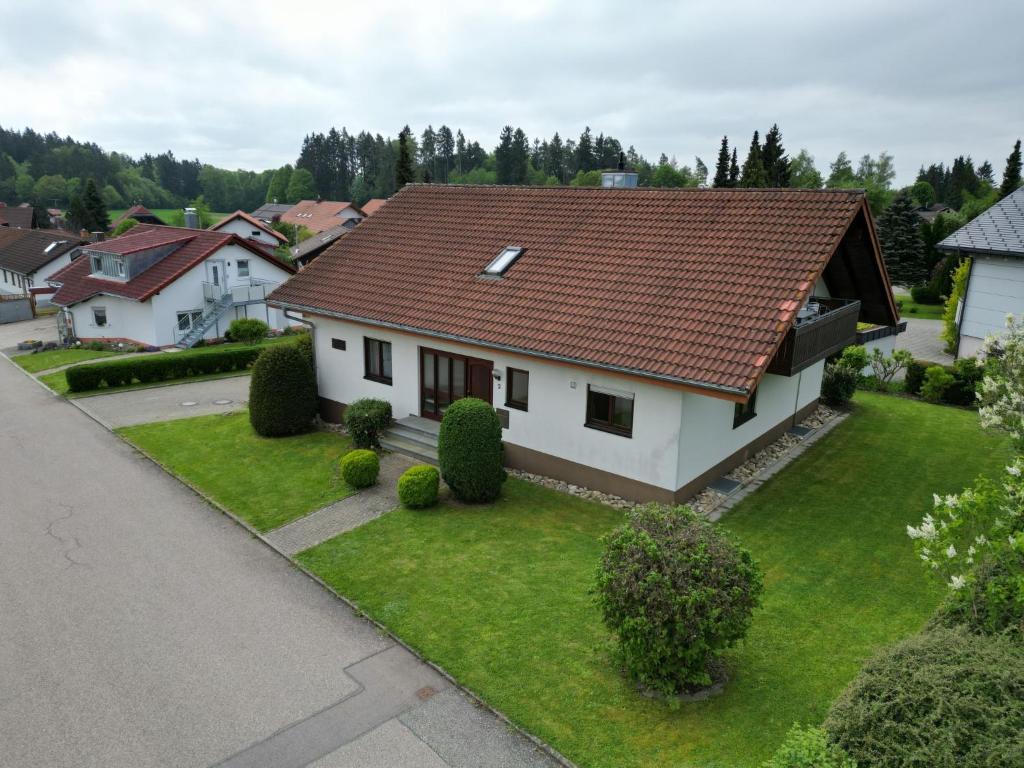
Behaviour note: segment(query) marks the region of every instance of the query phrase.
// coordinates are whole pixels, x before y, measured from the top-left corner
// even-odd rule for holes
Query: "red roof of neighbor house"
[[[209,230],[219,231],[223,226],[229,222],[240,218],[255,228],[257,228],[277,239],[281,243],[287,243],[288,241],[286,237],[280,233],[268,227],[262,222],[241,210],[236,211],[210,227]]]
[[[756,386],[807,296],[859,213],[865,218],[867,253],[884,314],[896,322],[895,307],[881,292],[887,286],[863,191],[554,188],[407,185],[384,206],[271,295],[273,303],[325,314],[669,381],[742,398]],[[508,245],[525,249],[502,278],[481,277],[482,270]]]
[[[59,288],[52,300],[56,304],[66,306],[83,301],[97,294],[104,293],[140,301],[145,301],[224,246],[231,244],[239,245],[290,273],[296,272],[294,267],[277,260],[266,250],[234,234],[214,231],[140,224],[121,237],[88,245],[83,248],[83,256],[50,277],[48,282],[59,283]],[[176,247],[172,252],[129,281],[106,280],[92,277],[88,252],[93,251],[125,255],[168,246]]]
[[[281,215],[280,222],[304,226],[316,234],[336,226],[341,222],[340,213],[349,208],[359,214],[359,209],[349,202],[340,201],[310,200],[302,200]]]
[[[371,215],[381,208],[387,201],[387,199],[374,198],[369,200],[359,208],[367,217]]]

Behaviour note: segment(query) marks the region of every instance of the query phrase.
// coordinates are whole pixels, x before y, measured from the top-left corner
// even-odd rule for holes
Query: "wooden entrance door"
[[[420,416],[437,420],[441,419],[448,406],[457,399],[468,396],[478,397],[490,403],[492,399],[491,388],[491,378],[492,362],[426,348],[420,348],[421,400]]]

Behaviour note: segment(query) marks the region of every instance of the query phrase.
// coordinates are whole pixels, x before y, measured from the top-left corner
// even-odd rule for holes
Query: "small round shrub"
[[[860,379],[860,371],[849,367],[839,362],[826,364],[822,380],[821,393],[822,400],[827,404],[833,406],[842,406],[849,402],[855,392]]]
[[[712,683],[715,662],[723,651],[745,636],[763,591],[762,575],[750,555],[725,532],[688,508],[650,504],[628,513],[626,522],[601,540],[605,547],[597,574],[597,601],[605,623],[617,636],[617,656],[629,675],[643,687],[669,695]]]
[[[941,365],[933,365],[926,369],[920,392],[921,397],[925,400],[932,403],[938,403],[942,401],[946,393],[955,382],[954,376]]]
[[[341,474],[346,483],[355,488],[366,488],[376,483],[379,472],[379,457],[374,451],[366,449],[354,449],[343,456],[340,462]]]
[[[828,742],[824,729],[796,725],[791,728],[782,744],[772,757],[762,764],[762,768],[857,768],[856,764],[841,748]]]
[[[923,383],[925,371],[933,364],[925,361],[913,360],[907,366],[905,374],[904,385],[905,392],[915,395],[919,394]]]
[[[346,428],[357,448],[379,448],[379,434],[390,426],[392,419],[392,408],[390,402],[381,399],[363,398],[354,401],[346,407],[343,417]]]
[[[935,287],[929,284],[915,286],[911,288],[911,297],[916,304],[937,305],[942,303],[942,299]]]
[[[438,454],[441,475],[457,499],[472,503],[493,501],[499,495],[506,476],[502,460],[503,451],[500,422],[495,411],[488,403],[476,398],[462,398],[449,405],[442,420],[438,441]]]
[[[848,346],[843,349],[838,362],[843,365],[860,373],[869,365],[869,356],[867,350],[863,345],[856,344]]]
[[[416,465],[405,471],[398,480],[398,493],[399,499],[404,506],[415,509],[431,507],[436,504],[438,497],[440,475],[436,467],[428,465]]]
[[[308,429],[317,411],[317,396],[314,376],[301,352],[292,346],[283,344],[267,347],[254,362],[249,395],[249,408],[250,422],[257,433],[267,437],[292,435]]]
[[[258,343],[266,338],[269,328],[268,324],[261,320],[254,318],[237,318],[230,323],[227,333],[231,340],[244,343],[253,344]]]
[[[1024,764],[1024,646],[1007,637],[973,635],[963,630],[935,629],[915,636],[887,650],[869,661],[832,707],[824,725],[830,740],[844,749],[860,765],[877,768],[985,766],[989,768],[1008,768]]]

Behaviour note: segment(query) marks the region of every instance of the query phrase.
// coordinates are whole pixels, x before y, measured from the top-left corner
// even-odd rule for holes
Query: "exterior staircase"
[[[397,420],[380,436],[379,440],[382,448],[405,455],[423,462],[436,465],[438,461],[437,446],[440,423],[417,416],[411,415]]]
[[[206,333],[234,304],[232,293],[227,292],[215,301],[208,303],[202,315],[174,346],[184,349],[190,348],[198,341],[204,337]]]

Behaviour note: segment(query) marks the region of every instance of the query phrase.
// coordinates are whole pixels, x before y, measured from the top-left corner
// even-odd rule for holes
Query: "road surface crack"
[[[58,502],[57,506],[64,510],[65,514],[51,521],[46,528],[46,533],[60,543],[63,548],[62,553],[64,558],[68,563],[65,570],[77,565],[88,568],[89,564],[76,558],[75,554],[83,548],[77,536],[65,536],[58,533],[54,530],[55,526],[72,518],[74,514],[73,506]]]

